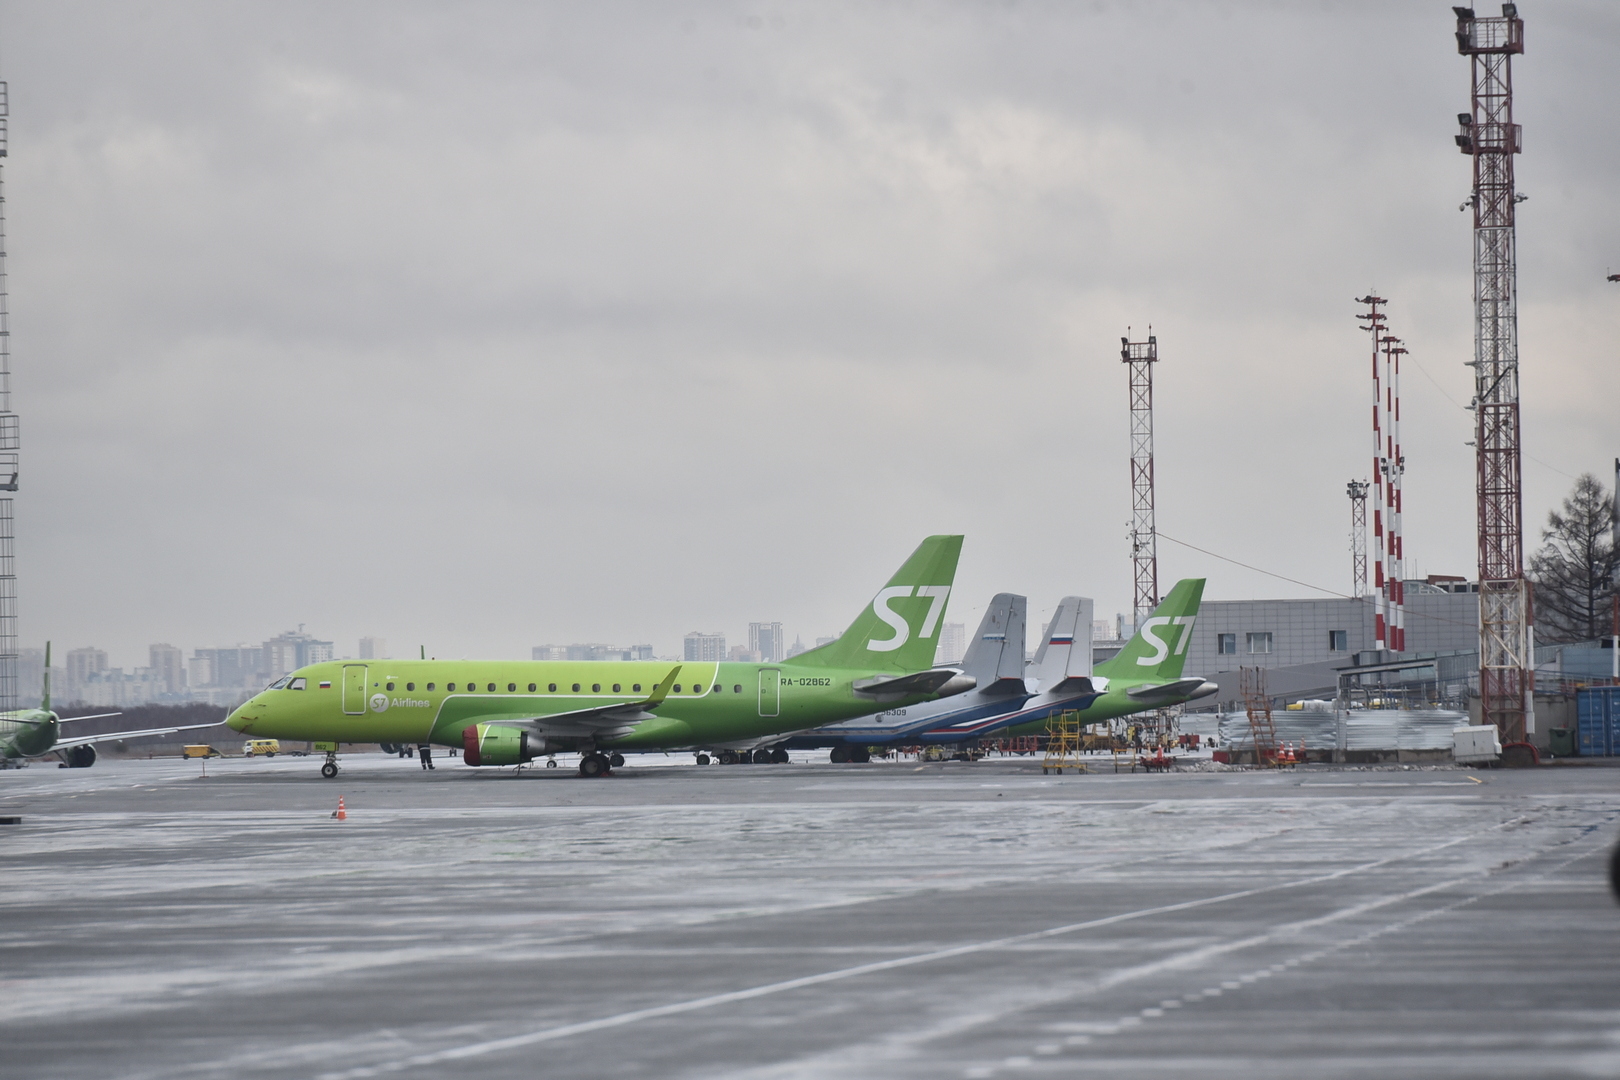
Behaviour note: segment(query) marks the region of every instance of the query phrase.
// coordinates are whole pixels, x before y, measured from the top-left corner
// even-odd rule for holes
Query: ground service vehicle
[[[271,738],[272,739],[251,739],[247,741],[244,750],[244,756],[249,757],[257,756],[274,757],[280,750],[279,740]]]
[[[222,753],[210,745],[200,744],[196,745],[187,745],[183,747],[181,756],[188,759],[195,758],[208,758],[223,757]]]

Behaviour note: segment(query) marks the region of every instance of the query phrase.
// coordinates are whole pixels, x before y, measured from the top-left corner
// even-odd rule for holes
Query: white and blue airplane
[[[1090,634],[1092,601],[1070,596],[1060,604],[1036,659],[1037,678],[1026,678],[1025,649],[1027,599],[1022,596],[1004,593],[994,596],[959,666],[963,674],[974,680],[974,688],[954,696],[853,719],[802,733],[788,745],[801,748],[831,746],[832,762],[867,761],[870,746],[964,741],[983,736],[1013,724],[1026,723],[1057,710],[1085,708],[1102,692],[1090,683]],[[1082,625],[1084,631],[1076,648],[1076,635]],[[929,737],[935,731],[949,733],[942,737]]]

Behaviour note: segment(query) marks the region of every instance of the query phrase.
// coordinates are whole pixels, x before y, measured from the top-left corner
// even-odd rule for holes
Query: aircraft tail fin
[[[978,688],[985,689],[1002,680],[1016,680],[1022,689],[1027,601],[1025,597],[1002,592],[993,598],[982,619],[975,636],[970,642],[960,665],[964,673],[974,679]]]
[[[786,661],[793,666],[853,668],[886,671],[914,671],[930,668],[957,566],[963,537],[959,535],[937,535],[926,538],[839,639]]]
[[[41,710],[49,712],[51,708],[50,679],[51,657],[51,642],[47,641],[45,652]]]
[[[1116,657],[1096,666],[1096,674],[1111,678],[1170,681],[1180,679],[1206,579],[1181,579],[1172,589]]]
[[[1043,691],[1072,678],[1086,678],[1092,675],[1092,630],[1094,603],[1090,597],[1068,596],[1060,601],[1033,662],[1033,672]]]

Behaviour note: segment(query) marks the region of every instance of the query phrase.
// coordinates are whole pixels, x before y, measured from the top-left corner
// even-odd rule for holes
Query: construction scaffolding
[[[1256,764],[1262,767],[1274,767],[1280,764],[1275,724],[1272,714],[1270,698],[1267,692],[1265,669],[1260,667],[1241,667],[1240,672],[1240,684],[1245,704],[1251,739]]]
[[[1129,368],[1129,382],[1132,500],[1131,546],[1134,569],[1133,634],[1150,615],[1159,602],[1157,579],[1156,530],[1154,499],[1153,396],[1152,366],[1157,360],[1156,337],[1150,332],[1146,342],[1131,342],[1128,335],[1122,339],[1122,360]]]
[[[1055,771],[1059,775],[1066,769],[1082,772],[1086,771],[1086,766],[1081,757],[1082,726],[1079,711],[1069,710],[1052,716],[1048,721],[1045,757],[1043,761],[1043,774]]]
[[[1522,741],[1534,730],[1533,669],[1534,638],[1531,587],[1523,572],[1523,533],[1520,418],[1516,304],[1516,206],[1524,197],[1515,192],[1514,157],[1523,148],[1520,127],[1513,120],[1511,57],[1524,51],[1523,24],[1513,3],[1505,3],[1500,17],[1478,17],[1470,7],[1455,7],[1458,53],[1471,58],[1471,110],[1459,115],[1458,146],[1473,162],[1473,190],[1461,209],[1473,209],[1475,336],[1475,395],[1469,407],[1476,412],[1476,479],[1480,616],[1480,689],[1482,722],[1498,727],[1503,744]]]

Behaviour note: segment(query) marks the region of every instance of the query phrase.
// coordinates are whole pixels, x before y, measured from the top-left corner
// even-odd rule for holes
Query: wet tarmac
[[[0,812],[23,820],[0,828],[0,1046],[6,1078],[367,1077],[1004,1078],[1085,1075],[1148,1077],[1620,1077],[1620,910],[1606,888],[1607,854],[1620,830],[1620,769],[1554,767],[1521,771],[1433,769],[1042,776],[1038,762],[666,766],[661,756],[590,781],[565,768],[515,774],[370,756],[349,757],[338,780],[320,780],[316,757],[197,762],[104,760],[92,769],[0,772]]]

